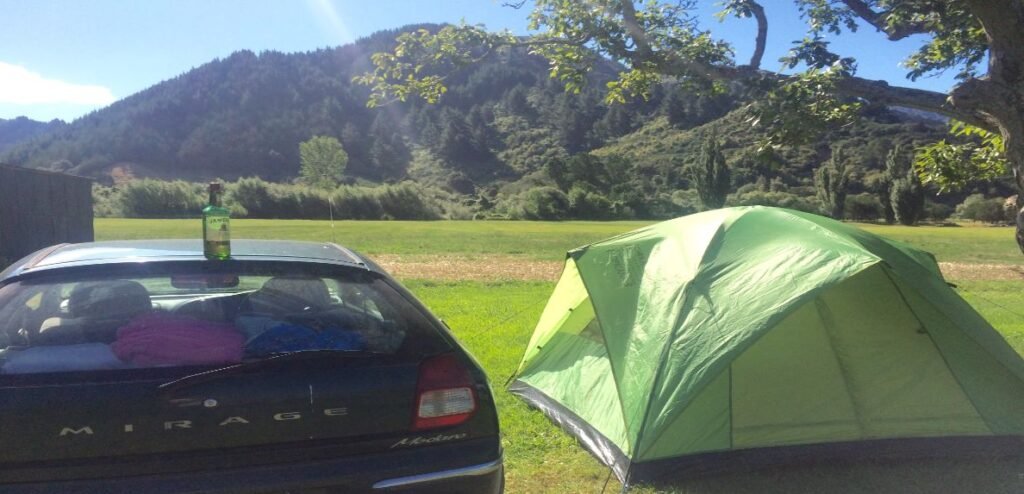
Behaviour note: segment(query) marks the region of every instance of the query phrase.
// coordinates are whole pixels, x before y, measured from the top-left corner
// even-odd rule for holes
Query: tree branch
[[[933,112],[992,131],[998,131],[998,127],[984,104],[987,99],[962,98],[956,99],[945,93],[890,85],[885,81],[865,79],[851,76],[840,79],[836,84],[836,90],[843,95],[860,98],[873,102],[900,106]],[[684,76],[695,73],[714,80],[740,80],[765,79],[777,84],[784,84],[790,81],[793,77],[773,72],[742,67],[720,66],[685,60],[673,55],[656,65],[663,73]],[[973,89],[965,88],[961,93],[972,94]],[[981,80],[973,80],[976,85]],[[958,94],[955,88],[953,94]]]
[[[636,55],[640,58],[645,60],[650,58],[653,54],[645,32],[637,20],[633,0],[620,0],[620,4],[623,12],[623,22],[627,31],[633,39],[636,47]]]
[[[755,49],[750,61],[749,66],[754,69],[759,69],[765,49],[767,32],[767,19],[765,15],[763,7],[755,1],[751,0],[747,6],[757,21],[758,29],[755,41]]]
[[[565,45],[576,46],[583,45],[591,40],[588,38],[580,38],[572,39],[568,38],[540,37],[521,37],[513,43],[496,43],[495,46],[509,46],[513,47],[530,46],[559,45]]]
[[[927,31],[927,26],[923,23],[912,23],[893,26],[889,24],[887,13],[883,12],[882,13],[876,12],[868,5],[861,0],[842,0],[843,3],[855,14],[866,22],[887,35],[888,40],[896,41],[907,37],[913,34],[923,33]]]
[[[848,77],[838,81],[836,89],[843,94],[850,96],[863,98],[873,102],[895,105],[933,112],[979,127],[991,130],[997,128],[986,113],[978,108],[974,102],[962,101],[957,101],[946,94],[938,92],[890,85],[883,81],[875,81],[854,77]]]

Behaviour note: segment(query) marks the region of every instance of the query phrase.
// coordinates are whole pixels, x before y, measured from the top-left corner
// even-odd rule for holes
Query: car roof
[[[121,240],[57,245],[39,251],[13,264],[0,274],[0,281],[26,273],[67,267],[103,264],[172,261],[204,261],[202,241],[198,239],[151,239],[147,240]],[[336,244],[298,241],[237,239],[231,241],[231,257],[235,260],[292,261],[315,262],[346,265],[377,271],[375,266],[352,251]]]

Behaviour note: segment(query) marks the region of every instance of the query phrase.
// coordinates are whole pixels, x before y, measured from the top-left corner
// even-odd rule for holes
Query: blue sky
[[[61,119],[70,120],[207,62],[241,49],[297,52],[345,44],[372,32],[418,22],[457,22],[482,23],[493,29],[507,29],[526,34],[526,11],[503,7],[500,0],[111,0],[0,0],[0,119],[24,115],[39,120]],[[897,63],[922,43],[921,37],[893,44],[870,28],[835,39],[833,45],[841,54],[858,58],[860,76],[906,85],[945,91],[953,84],[952,74],[910,83]],[[790,0],[762,0],[769,18],[768,48],[762,67],[773,70],[794,39],[802,38],[805,28]],[[748,61],[753,45],[754,21],[733,19],[720,23],[711,16],[717,9],[717,0],[700,0],[699,15],[702,25],[718,37],[733,43],[740,63]]]

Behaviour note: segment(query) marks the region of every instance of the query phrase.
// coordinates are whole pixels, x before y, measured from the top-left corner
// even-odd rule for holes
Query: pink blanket
[[[111,346],[115,355],[122,360],[140,366],[187,365],[218,364],[240,362],[243,356],[244,336],[230,324],[216,323],[193,318],[163,313],[147,313],[134,318],[129,323],[118,330],[117,339]]]

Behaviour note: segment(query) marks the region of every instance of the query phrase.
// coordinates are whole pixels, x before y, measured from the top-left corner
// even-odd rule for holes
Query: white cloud
[[[29,104],[41,104],[66,103],[84,105],[107,105],[117,100],[107,87],[92,85],[81,85],[53,79],[48,79],[21,66],[0,62],[0,103]]]

